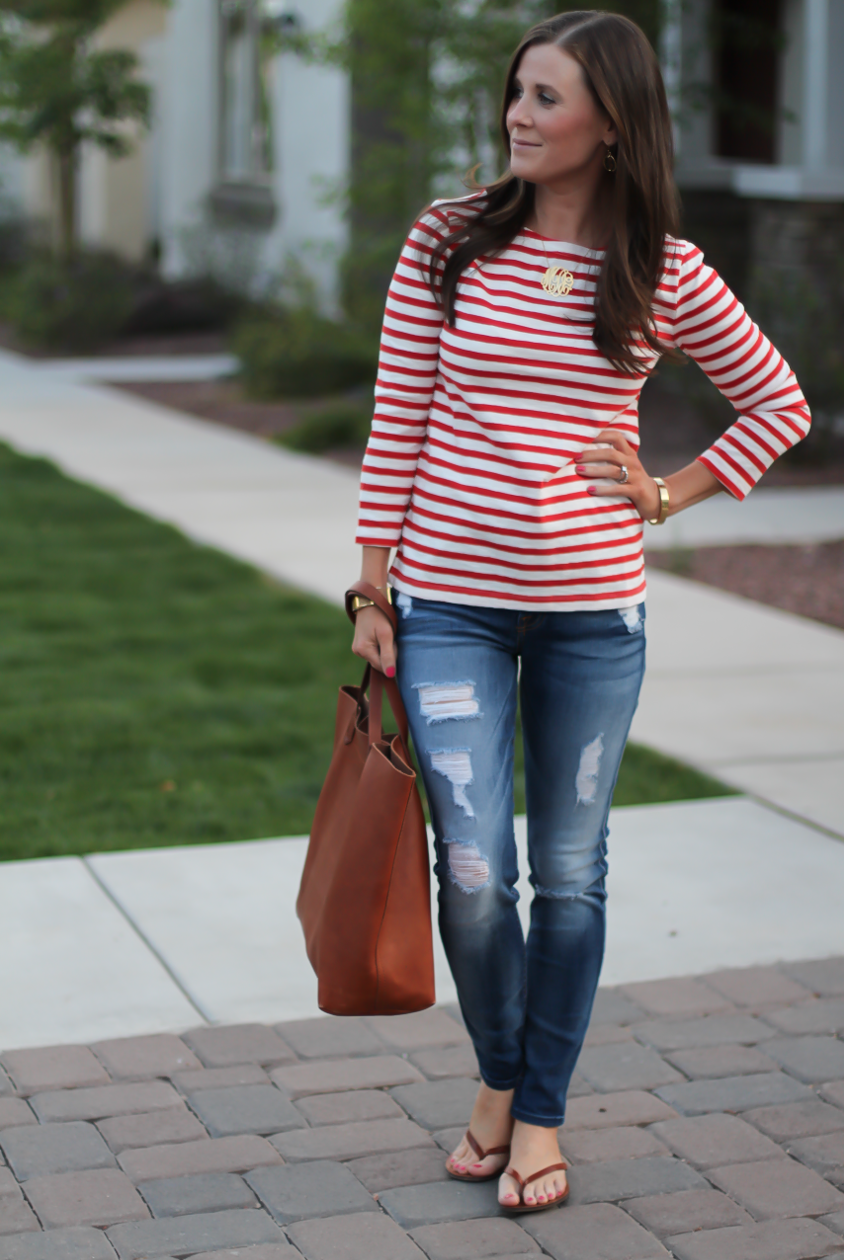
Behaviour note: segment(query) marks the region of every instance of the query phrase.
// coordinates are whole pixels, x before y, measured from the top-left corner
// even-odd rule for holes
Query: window
[[[776,128],[779,87],[778,82],[779,55],[782,44],[780,7],[782,0],[718,0],[715,11],[717,24],[718,47],[716,60],[718,93],[717,150],[718,156],[772,164],[776,159]]]

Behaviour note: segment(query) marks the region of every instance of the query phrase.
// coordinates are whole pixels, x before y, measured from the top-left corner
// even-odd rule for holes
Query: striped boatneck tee
[[[459,223],[456,203],[436,203],[412,228],[390,285],[383,326],[372,428],[362,469],[357,543],[397,549],[390,573],[392,587],[411,596],[474,605],[517,609],[580,610],[631,607],[644,599],[643,522],[630,499],[589,495],[571,460],[606,427],[616,428],[638,449],[638,401],[644,381],[659,357],[642,344],[644,376],[627,377],[604,358],[593,342],[595,290],[604,254],[523,229],[500,255],[479,259],[460,276],[453,327],[447,322],[427,283],[432,247]],[[659,341],[692,357],[737,409],[736,421],[698,458],[736,499],[743,499],[772,461],[808,433],[810,414],[792,371],[695,246],[682,240],[667,239],[664,272],[652,307]],[[564,297],[547,293],[540,282],[549,264],[570,271],[574,284]]]

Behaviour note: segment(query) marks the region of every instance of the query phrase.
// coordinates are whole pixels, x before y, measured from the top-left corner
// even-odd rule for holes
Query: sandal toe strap
[[[509,1154],[510,1148],[510,1144],[489,1148],[485,1150],[479,1144],[470,1130],[466,1130],[465,1138],[479,1160],[482,1160],[490,1155],[503,1154]]]
[[[504,1175],[512,1177],[518,1184],[520,1191],[523,1191],[526,1183],[518,1172],[513,1167],[509,1166],[504,1169]]]
[[[530,1174],[525,1179],[512,1166],[505,1168],[505,1175],[509,1175],[518,1183],[520,1190],[523,1194],[526,1185],[554,1171],[567,1170],[568,1166],[566,1162],[562,1161],[543,1168]]]

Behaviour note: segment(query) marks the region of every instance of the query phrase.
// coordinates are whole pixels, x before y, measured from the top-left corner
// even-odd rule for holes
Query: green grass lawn
[[[350,627],[342,610],[275,584],[247,566],[186,540],[182,535],[61,474],[48,462],[20,457],[0,445],[0,860],[128,848],[222,841],[307,832],[330,754],[337,686],[357,679],[361,665],[350,653]],[[725,794],[723,786],[649,750],[630,746],[622,767],[615,802],[629,804]],[[517,808],[523,809],[521,762],[517,767]]]

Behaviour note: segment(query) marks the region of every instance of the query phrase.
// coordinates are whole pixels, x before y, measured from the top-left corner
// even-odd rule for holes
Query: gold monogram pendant
[[[549,266],[542,277],[541,284],[545,291],[555,296],[564,296],[570,292],[573,286],[574,278],[571,272],[559,266]]]

